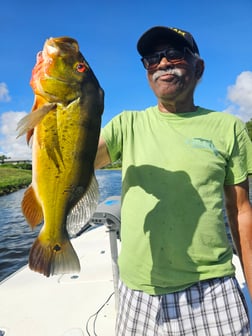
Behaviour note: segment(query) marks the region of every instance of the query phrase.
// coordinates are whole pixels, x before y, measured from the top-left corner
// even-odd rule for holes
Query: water
[[[26,222],[21,211],[21,206],[20,206],[24,193],[24,189],[18,191],[5,196],[0,197],[0,281],[17,270],[28,262],[28,254],[34,240],[40,230],[41,227],[37,227],[32,231],[28,224]],[[121,171],[117,170],[100,170],[96,172],[100,190],[100,201],[102,201],[108,197],[114,195],[120,195],[121,191]]]
[[[16,192],[5,196],[0,197],[0,281],[24,265],[28,262],[28,256],[30,248],[35,238],[40,230],[39,226],[32,231],[26,222],[21,212],[20,204],[23,196],[24,190],[20,190]],[[121,191],[121,171],[117,170],[100,170],[96,172],[100,190],[100,201],[102,201],[108,197],[114,195],[120,195]],[[251,190],[250,198],[252,201],[252,178],[250,184],[250,192]]]

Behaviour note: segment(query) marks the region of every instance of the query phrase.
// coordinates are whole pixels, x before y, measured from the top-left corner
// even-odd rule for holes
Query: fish
[[[34,93],[34,102],[30,113],[17,123],[18,137],[26,134],[27,143],[32,146],[32,182],[25,192],[21,204],[23,214],[32,229],[41,224],[41,229],[32,246],[29,253],[29,268],[48,277],[57,274],[75,273],[80,271],[80,261],[70,239],[78,234],[91,217],[97,206],[99,197],[99,189],[94,170],[94,161],[97,149],[101,125],[101,120],[104,108],[104,91],[89,64],[80,51],[77,39],[66,36],[46,38],[42,51],[38,52],[36,63],[32,70],[30,85]]]

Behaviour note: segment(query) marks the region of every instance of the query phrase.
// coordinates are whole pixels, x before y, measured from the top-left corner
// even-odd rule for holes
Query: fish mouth
[[[51,66],[56,58],[60,56],[63,57],[66,55],[79,53],[79,48],[78,43],[75,39],[68,37],[62,37],[54,38],[50,37],[52,38],[47,39],[42,50],[37,53],[36,60],[36,65],[34,69],[34,74],[39,74],[43,73],[46,79],[53,79],[63,83],[67,83],[70,86],[72,86],[66,78],[59,76],[56,78],[50,75],[50,70]]]
[[[75,100],[81,95],[81,83],[84,76],[83,75],[79,75],[75,68],[76,64],[84,62],[83,57],[79,50],[78,42],[74,39],[69,37],[59,37],[57,38],[50,38],[45,41],[43,49],[37,53],[37,61],[33,69],[30,84],[34,92],[39,95],[46,98],[50,102],[54,102],[66,104]],[[63,65],[67,65],[65,70]]]
[[[79,52],[79,48],[78,43],[75,39],[68,37],[62,37],[54,38],[50,37],[52,38],[47,39],[44,45],[43,52],[43,57],[51,57],[53,58],[58,56],[61,55],[72,53],[77,53]]]
[[[42,50],[37,53],[36,61],[36,65],[38,65],[43,62],[47,62],[49,63],[53,61],[53,59],[59,56],[63,56],[68,54],[71,53],[77,53],[79,52],[79,48],[78,44],[76,40],[68,37],[64,37],[54,38],[50,37],[52,38],[47,39]]]

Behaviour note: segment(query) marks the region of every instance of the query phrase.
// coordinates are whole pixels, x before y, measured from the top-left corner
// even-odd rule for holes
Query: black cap
[[[157,26],[148,30],[142,35],[138,41],[137,45],[137,49],[140,55],[143,56],[147,55],[152,52],[154,47],[160,42],[166,42],[170,43],[175,46],[183,46],[187,47],[195,54],[199,54],[199,50],[197,45],[192,35],[188,32],[178,28],[167,27],[161,26]]]

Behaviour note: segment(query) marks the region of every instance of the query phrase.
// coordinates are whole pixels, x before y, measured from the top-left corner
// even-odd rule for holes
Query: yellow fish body
[[[28,222],[33,228],[44,220],[42,228],[30,251],[29,260],[30,268],[47,276],[61,273],[77,272],[80,268],[79,260],[70,242],[69,235],[73,235],[80,231],[95,210],[98,200],[98,185],[94,175],[94,161],[97,149],[104,100],[103,91],[90,67],[80,52],[77,41],[68,37],[59,37],[46,40],[43,51],[37,54],[37,62],[32,72],[31,85],[35,94],[35,100],[31,113],[20,121],[18,127],[20,131],[19,135],[26,133],[28,143],[32,135],[32,151],[33,173],[31,186],[26,190],[22,203],[22,210]]]

